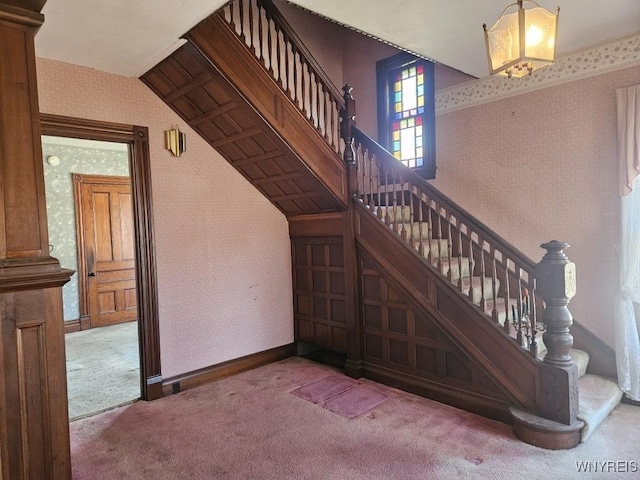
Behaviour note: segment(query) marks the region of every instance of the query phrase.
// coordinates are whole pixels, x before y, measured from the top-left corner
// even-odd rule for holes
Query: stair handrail
[[[388,151],[351,123],[351,136],[342,134],[349,146],[345,151],[345,159],[353,157],[355,165],[352,192],[357,199],[370,207],[370,211],[391,228],[422,255],[427,258],[427,263],[444,275],[484,313],[489,314],[495,323],[502,323],[503,330],[534,357],[538,357],[539,335],[544,327],[538,324],[536,316],[536,285],[535,274],[536,264],[519,250],[415,172],[400,162]],[[474,281],[470,278],[467,292],[462,276],[463,264],[463,250],[468,259],[470,271],[480,276],[479,286],[474,287]],[[406,207],[411,211],[408,230],[406,221],[398,221]],[[385,213],[377,204],[388,203],[391,197],[393,205],[386,205]],[[455,262],[459,268],[458,279],[452,273]],[[458,252],[452,251],[454,242]]]
[[[344,107],[344,100],[342,94],[291,26],[271,0],[233,0],[218,11],[218,14],[231,28],[296,107],[302,113],[335,153],[341,155],[343,148],[340,132],[340,113]]]
[[[356,142],[366,146],[366,148],[382,158],[384,161],[388,161],[393,168],[400,169],[405,177],[417,186],[419,185],[430,192],[430,197],[449,210],[456,213],[474,228],[474,229],[483,233],[483,237],[488,241],[500,245],[504,251],[508,253],[510,258],[515,259],[530,270],[535,270],[536,263],[515,247],[493,230],[434,186],[413,170],[397,160],[391,153],[370,137],[356,127],[353,127],[353,137]]]

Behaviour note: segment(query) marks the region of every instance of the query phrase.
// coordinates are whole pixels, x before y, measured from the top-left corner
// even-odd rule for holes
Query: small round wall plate
[[[58,156],[52,155],[53,156],[48,156],[47,161],[49,165],[53,166],[57,166],[60,164],[60,160]]]

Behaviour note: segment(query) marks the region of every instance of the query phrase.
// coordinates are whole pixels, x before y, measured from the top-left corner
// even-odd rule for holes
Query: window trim
[[[407,52],[402,52],[391,57],[376,62],[377,100],[378,142],[387,150],[391,151],[391,123],[395,120],[392,118],[391,91],[393,83],[393,76],[396,71],[413,63],[423,65],[425,78],[425,111],[422,115],[423,119],[422,125],[423,131],[423,166],[412,169],[426,179],[434,179],[436,172],[435,139],[435,114],[434,63],[415,56]]]

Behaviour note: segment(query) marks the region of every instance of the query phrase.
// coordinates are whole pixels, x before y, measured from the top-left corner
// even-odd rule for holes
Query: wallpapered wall
[[[618,284],[619,203],[617,179],[615,89],[637,84],[640,77],[640,66],[556,86],[437,116],[436,135],[438,174],[434,184],[534,260],[539,261],[544,253],[539,244],[554,239],[571,243],[566,255],[577,264],[577,294],[569,306],[575,318],[612,346],[614,342],[613,306]]]
[[[293,316],[290,243],[286,218],[277,209],[176,115],[139,80],[105,73],[88,68],[45,59],[37,59],[37,69],[40,111],[47,113],[148,127],[150,150],[157,265],[162,375],[166,378],[293,342]],[[187,135],[188,151],[178,159],[163,148],[163,131],[177,124]]]
[[[52,256],[60,261],[61,267],[71,269],[77,272],[77,255],[76,227],[72,173],[93,174],[117,176],[129,176],[129,162],[127,145],[114,143],[60,138],[56,137],[43,136],[42,140],[49,241]],[[76,273],[63,288],[64,321],[79,320],[79,305],[78,278]],[[46,161],[49,156],[57,156],[60,160],[59,165],[53,166]]]

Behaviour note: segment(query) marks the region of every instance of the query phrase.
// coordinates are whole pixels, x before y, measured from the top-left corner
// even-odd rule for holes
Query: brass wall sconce
[[[170,151],[171,151],[174,156],[179,157],[186,151],[186,134],[179,131],[178,127],[174,127],[173,129],[165,131],[165,148]]]

